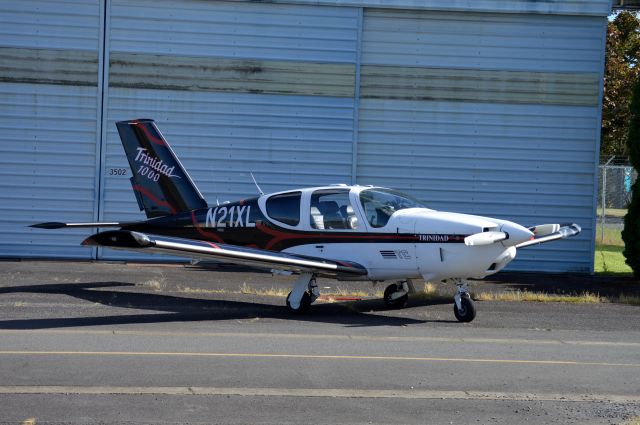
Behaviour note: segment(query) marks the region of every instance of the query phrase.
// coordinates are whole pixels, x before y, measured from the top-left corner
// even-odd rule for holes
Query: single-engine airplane
[[[305,313],[319,295],[315,277],[321,276],[341,280],[392,281],[384,292],[384,302],[390,308],[404,307],[413,288],[412,279],[423,278],[428,281],[448,281],[458,286],[454,301],[454,316],[461,322],[472,322],[476,313],[465,279],[482,278],[500,271],[515,258],[517,249],[576,235],[582,230],[577,224],[547,224],[527,228],[513,222],[497,219],[432,210],[410,196],[388,188],[343,184],[290,190],[268,194],[260,192],[260,196],[214,206],[209,206],[152,119],[116,122],[116,124],[133,176],[130,180],[139,206],[146,214],[147,220],[131,222],[69,223],[48,222],[32,225],[39,228],[115,227],[120,229],[96,233],[82,242],[86,245],[181,256],[197,260],[212,260],[299,274],[285,302],[289,310],[296,313]]]

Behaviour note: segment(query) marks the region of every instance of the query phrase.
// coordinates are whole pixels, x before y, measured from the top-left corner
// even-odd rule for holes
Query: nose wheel
[[[454,314],[457,320],[467,323],[473,321],[476,315],[476,309],[474,303],[471,298],[465,281],[456,278],[455,282],[457,289],[454,299]]]
[[[458,302],[454,303],[454,314],[457,320],[461,322],[470,322],[474,319],[476,315],[476,311],[475,306],[468,293],[460,296],[460,307],[458,307]]]

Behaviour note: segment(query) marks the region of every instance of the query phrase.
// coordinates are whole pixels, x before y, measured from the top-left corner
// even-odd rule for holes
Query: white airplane
[[[290,311],[303,314],[319,296],[316,277],[321,276],[344,280],[390,282],[384,293],[384,302],[390,308],[404,307],[413,288],[412,279],[451,282],[457,286],[454,302],[455,317],[462,322],[471,322],[477,314],[464,279],[482,278],[500,271],[515,258],[518,249],[576,235],[582,230],[575,224],[547,224],[528,228],[506,220],[431,210],[410,196],[388,188],[342,184],[290,190],[260,196],[215,206],[209,206],[152,120],[141,119],[116,123],[133,175],[130,181],[140,208],[146,212],[147,220],[135,222],[69,223],[50,222],[33,225],[42,228],[83,227],[120,227],[116,230],[100,232],[89,237],[82,244],[128,250],[175,255],[198,260],[211,260],[300,274],[285,302]]]

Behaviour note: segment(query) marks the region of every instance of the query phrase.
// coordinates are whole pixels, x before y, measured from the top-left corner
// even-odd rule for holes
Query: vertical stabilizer
[[[174,153],[169,145],[165,140],[152,119],[139,119],[137,120],[115,122],[132,172],[131,183],[141,210],[144,210],[148,218],[175,214],[196,209],[207,207],[207,203]]]

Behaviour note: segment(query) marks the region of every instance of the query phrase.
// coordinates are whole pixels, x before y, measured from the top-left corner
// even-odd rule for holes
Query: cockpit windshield
[[[394,212],[404,209],[411,208],[427,208],[418,200],[410,196],[394,190],[388,189],[376,188],[374,189],[368,189],[364,190],[360,193],[359,198],[368,221],[371,226],[377,228],[385,226]]]

